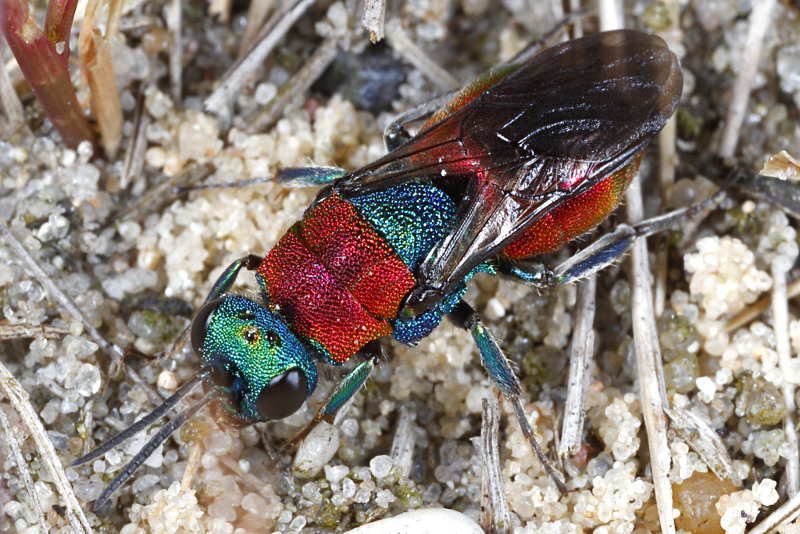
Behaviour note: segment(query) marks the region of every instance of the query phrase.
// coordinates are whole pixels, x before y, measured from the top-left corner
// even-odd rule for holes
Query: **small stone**
[[[681,483],[673,486],[673,492],[676,508],[681,512],[675,522],[675,526],[680,529],[697,534],[723,534],[720,522],[720,517],[714,506],[720,497],[738,490],[737,486],[728,479],[720,479],[711,472],[694,472],[692,476]]]
[[[256,516],[263,517],[267,515],[268,509],[267,503],[263,497],[254,493],[248,493],[242,500],[241,505],[244,510]]]
[[[349,472],[349,468],[343,465],[339,465],[335,466],[325,465],[324,469],[326,478],[332,485],[342,480]]]
[[[300,478],[311,478],[316,476],[335,454],[339,447],[339,431],[335,426],[323,421],[318,424],[301,443],[294,460],[293,471]]]
[[[505,316],[506,312],[505,306],[501,302],[498,298],[491,298],[487,303],[484,312],[484,314],[487,319],[492,321],[497,320]]]
[[[387,490],[381,490],[377,492],[375,498],[375,502],[379,507],[384,508],[388,508],[390,504],[396,500],[395,495],[391,491]]]
[[[785,415],[786,408],[783,396],[777,386],[761,377],[753,377],[747,373],[740,377],[738,384],[739,394],[736,399],[736,413],[745,417],[750,424],[767,426],[776,424],[782,421]]]
[[[277,89],[275,85],[271,83],[262,83],[257,86],[254,96],[256,103],[263,106],[267,104],[275,97],[277,93]]]
[[[372,474],[376,479],[381,479],[387,477],[391,472],[393,466],[393,462],[391,457],[387,455],[379,455],[371,459],[369,466]]]
[[[431,508],[409,511],[390,518],[382,519],[350,530],[345,534],[439,534],[443,532],[449,532],[461,534],[483,534],[483,531],[477,523],[466,515],[454,510],[442,508]]]
[[[291,531],[299,532],[304,528],[307,522],[306,518],[302,516],[296,516],[290,523],[288,528]]]
[[[341,495],[347,499],[351,499],[355,495],[357,487],[354,481],[348,477],[343,480]]]
[[[178,382],[175,374],[169,371],[165,370],[160,373],[158,377],[157,382],[158,387],[164,389],[168,391],[173,391],[177,388]]]
[[[800,45],[789,45],[778,50],[776,58],[777,70],[780,80],[781,89],[790,94],[800,91]]]

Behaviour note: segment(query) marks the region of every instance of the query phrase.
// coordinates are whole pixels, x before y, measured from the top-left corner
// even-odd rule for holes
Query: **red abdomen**
[[[504,249],[504,254],[513,259],[521,259],[555,251],[570,241],[599,224],[619,203],[624,192],[637,171],[641,158],[640,154],[623,168],[603,179],[586,191],[566,201],[545,215],[531,226],[516,240]]]

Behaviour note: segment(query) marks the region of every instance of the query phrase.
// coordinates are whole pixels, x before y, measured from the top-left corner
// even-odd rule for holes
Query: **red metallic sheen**
[[[343,362],[369,342],[391,333],[390,319],[396,318],[403,298],[413,287],[415,282],[412,274],[382,236],[364,220],[351,203],[334,194],[307,212],[306,216],[289,231],[266,256],[257,271],[263,277],[271,302],[279,306],[283,315],[296,333],[322,346],[334,361]]]
[[[539,219],[516,240],[504,249],[504,254],[513,259],[522,259],[558,250],[565,244],[594,227],[607,217],[618,205],[628,185],[637,172],[641,158],[640,154],[632,162],[615,173],[604,179],[583,193],[568,200]]]

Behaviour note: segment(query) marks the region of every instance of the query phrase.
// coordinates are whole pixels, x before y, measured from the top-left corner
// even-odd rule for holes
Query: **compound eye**
[[[214,312],[222,301],[224,297],[220,297],[202,306],[194,318],[191,327],[191,342],[194,352],[198,355],[202,355],[202,349],[206,335],[207,330],[210,319]]]
[[[282,419],[296,412],[307,398],[308,390],[305,377],[300,369],[293,369],[276,377],[263,388],[256,402],[256,406],[259,412],[265,419],[270,420]]]

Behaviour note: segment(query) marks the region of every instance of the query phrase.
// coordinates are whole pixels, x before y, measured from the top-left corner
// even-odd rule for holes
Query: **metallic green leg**
[[[338,411],[362,388],[383,355],[383,351],[379,342],[375,341],[368,344],[363,351],[365,360],[348,373],[336,386],[324,405],[310,422],[296,435],[290,440],[290,444],[298,444],[321,420],[332,424]]]
[[[218,298],[228,291],[234,283],[240,271],[243,267],[251,271],[256,270],[263,258],[252,254],[238,259],[226,268],[213,285],[203,304],[210,302]]]
[[[479,350],[480,356],[483,364],[496,386],[513,405],[516,417],[521,429],[543,466],[562,493],[566,493],[563,477],[547,458],[535,438],[533,430],[525,414],[520,398],[522,390],[518,380],[508,360],[500,348],[496,340],[489,330],[482,324],[479,314],[462,300],[448,316],[454,323],[470,332]]]

